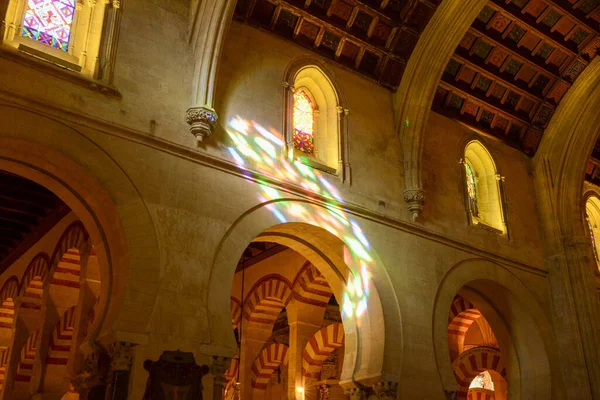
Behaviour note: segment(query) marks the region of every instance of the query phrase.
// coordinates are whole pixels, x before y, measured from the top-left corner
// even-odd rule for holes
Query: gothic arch
[[[291,248],[302,255],[318,269],[328,282],[336,298],[343,298],[349,279],[362,272],[350,269],[344,260],[344,244],[339,238],[322,228],[305,223],[297,216],[282,212],[288,222],[280,223],[270,210],[271,206],[267,203],[252,208],[237,219],[222,239],[213,260],[207,303],[213,346],[220,349],[222,355],[231,357],[238,351],[232,332],[229,293],[225,285],[233,280],[234,273],[240,257],[248,244],[253,241],[265,241],[277,243]],[[400,368],[402,348],[400,314],[395,295],[386,270],[372,248],[370,254],[375,261],[373,265],[371,292],[366,305],[368,311],[360,317],[360,324],[353,318],[344,318],[345,342],[344,369],[341,382],[354,380],[372,384],[384,378],[394,379]],[[294,199],[281,199],[274,202],[296,203],[312,214],[323,213],[324,208],[312,203]],[[394,354],[394,358],[384,356],[384,347],[387,354]],[[380,297],[379,291],[384,291],[386,296]],[[385,309],[382,303],[382,299],[386,300]]]
[[[435,356],[444,390],[453,391],[458,390],[448,348],[448,310],[450,310],[456,294],[463,288],[469,290],[471,303],[478,299],[476,307],[484,315],[497,336],[501,349],[504,348],[511,363],[507,368],[507,380],[511,382],[511,391],[519,398],[561,398],[564,389],[561,378],[561,361],[557,351],[551,326],[545,312],[523,282],[507,268],[484,259],[467,259],[450,268],[440,283],[436,297],[433,316],[433,336]],[[509,337],[511,342],[502,339],[503,335]]]
[[[321,329],[310,339],[305,348],[303,354],[303,376],[318,379],[323,363],[329,354],[336,349],[344,346],[344,332],[342,324],[331,324]]]
[[[86,128],[79,130],[41,114],[31,112],[22,108],[2,105],[0,109],[0,121],[12,120],[13,124],[0,124],[0,169],[5,170],[31,180],[49,189],[64,201],[82,222],[89,234],[97,255],[102,277],[101,298],[96,320],[88,335],[90,339],[105,337],[109,340],[113,333],[118,331],[145,334],[151,315],[153,303],[138,312],[135,324],[124,315],[127,293],[134,297],[136,290],[127,280],[138,280],[132,272],[142,269],[145,281],[158,282],[159,264],[158,246],[147,244],[156,242],[155,230],[150,215],[139,193],[124,171],[109,154],[88,138]],[[9,127],[19,126],[18,131]],[[136,232],[144,232],[143,237]]]

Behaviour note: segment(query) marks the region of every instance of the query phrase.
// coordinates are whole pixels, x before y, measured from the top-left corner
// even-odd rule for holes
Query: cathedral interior
[[[600,0],[0,0],[0,400],[284,400],[501,400],[600,399]]]

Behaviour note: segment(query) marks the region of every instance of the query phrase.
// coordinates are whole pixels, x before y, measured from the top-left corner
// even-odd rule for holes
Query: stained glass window
[[[312,100],[304,90],[297,90],[293,96],[293,143],[295,148],[306,153],[311,155],[314,154],[314,134],[315,112]]]
[[[593,226],[588,216],[586,214],[586,219],[588,227],[590,237],[592,244],[594,254],[597,261],[599,260],[598,254],[596,246],[595,238],[593,230]]]
[[[478,211],[478,206],[476,179],[475,174],[471,166],[468,162],[465,162],[466,178],[467,187],[470,209],[471,213],[475,216],[478,216],[479,212]]]
[[[25,14],[22,33],[22,36],[27,37],[61,50],[67,51],[71,33],[71,25],[73,21],[75,6],[75,0],[27,0],[27,8]]]

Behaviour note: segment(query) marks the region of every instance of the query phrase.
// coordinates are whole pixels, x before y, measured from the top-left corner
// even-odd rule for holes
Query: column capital
[[[377,383],[372,386],[373,390],[376,394],[380,400],[391,400],[396,399],[397,389],[398,383],[390,381],[382,381]]]
[[[190,131],[196,138],[198,142],[201,142],[211,134],[215,127],[218,116],[215,110],[208,107],[203,106],[201,107],[190,107],[186,112],[186,121],[190,126]]]
[[[364,400],[367,398],[367,394],[365,389],[361,387],[354,387],[356,388],[347,389],[345,392],[346,397],[350,400]]]
[[[318,386],[318,388],[320,396],[320,400],[329,400],[330,398],[330,390],[331,386],[329,384],[323,383]]]
[[[404,196],[404,200],[407,204],[408,208],[412,215],[412,221],[415,222],[417,218],[423,209],[426,196],[426,191],[420,188],[411,188],[403,191]]]
[[[232,358],[228,357],[218,356],[212,356],[213,361],[210,367],[210,373],[216,376],[215,377],[219,376],[223,376],[229,367],[231,363]]]
[[[134,348],[137,344],[126,342],[120,341],[116,341],[109,345],[108,351],[111,361],[111,371],[129,371],[131,367],[133,361],[134,353]]]

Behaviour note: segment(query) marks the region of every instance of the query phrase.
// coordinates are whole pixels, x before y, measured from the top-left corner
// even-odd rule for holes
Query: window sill
[[[321,171],[334,176],[338,177],[338,173],[336,169],[330,167],[318,161],[312,157],[300,151],[294,149],[294,159],[310,167]]]
[[[495,234],[503,237],[507,236],[506,233],[501,230],[498,229],[484,223],[476,220],[473,217],[471,225],[478,229],[481,229]]]
[[[76,84],[112,97],[118,98],[122,97],[119,91],[114,86],[103,83],[84,76],[79,73],[69,69],[67,65],[59,65],[61,62],[53,62],[53,57],[46,58],[44,53],[34,49],[31,53],[20,50],[8,45],[3,45],[0,49],[0,57],[5,59],[40,71],[44,73],[64,79]],[[30,54],[35,53],[36,55]]]

